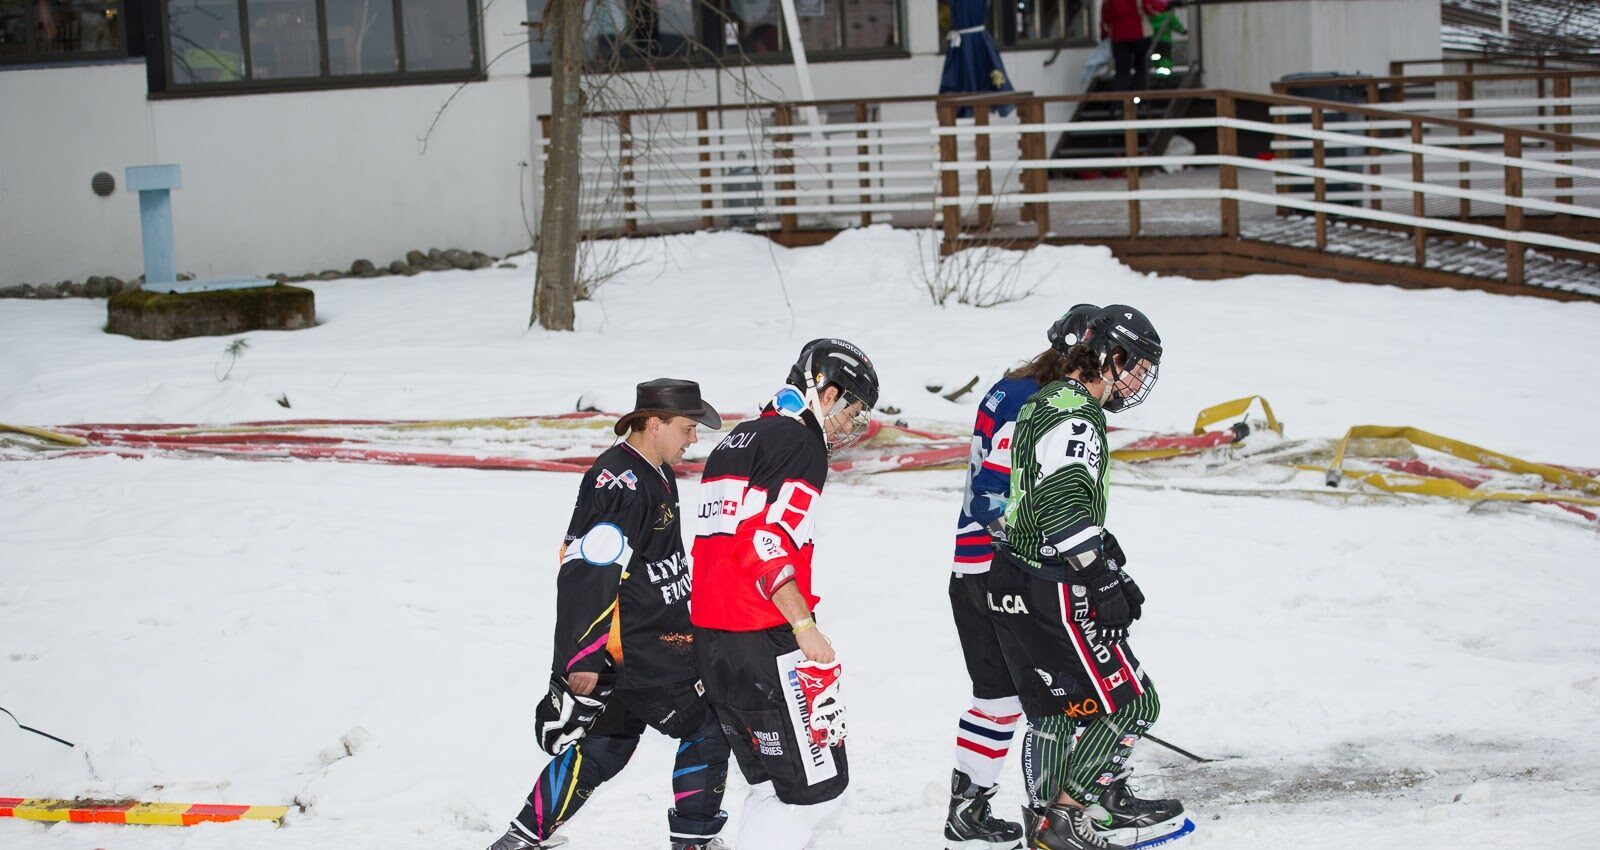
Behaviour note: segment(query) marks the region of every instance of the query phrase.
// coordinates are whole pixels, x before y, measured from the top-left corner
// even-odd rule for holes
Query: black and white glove
[[[1122,591],[1122,576],[1120,571],[1107,569],[1092,576],[1083,576],[1087,587],[1093,621],[1097,627],[1101,641],[1107,643],[1117,642],[1125,638],[1132,620],[1127,599]]]
[[[610,687],[599,687],[589,695],[580,695],[573,692],[563,676],[552,674],[549,692],[536,708],[536,728],[541,748],[550,755],[559,755],[585,735],[604,710],[605,700],[610,691]]]
[[[1121,572],[1123,593],[1126,598],[1131,620],[1141,619],[1145,597],[1142,591],[1126,571],[1126,556],[1114,534],[1106,530],[1102,530],[1102,555],[1111,570]]]

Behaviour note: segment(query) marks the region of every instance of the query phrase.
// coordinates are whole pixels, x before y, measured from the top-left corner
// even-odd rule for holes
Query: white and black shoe
[[[490,850],[544,850],[566,844],[566,838],[552,836],[542,841],[537,841],[528,836],[515,825],[509,827],[506,833],[487,849]]]
[[[1117,778],[1101,795],[1098,803],[1089,807],[1088,812],[1095,825],[1107,839],[1132,847],[1150,847],[1181,836],[1193,830],[1193,824],[1185,815],[1182,803],[1175,799],[1148,800],[1137,797],[1127,784],[1127,773]]]
[[[963,771],[954,770],[952,776],[951,799],[944,832],[947,850],[1013,850],[1022,846],[1024,836],[1022,827],[1016,823],[995,818],[991,811],[991,802],[997,787],[981,788],[975,786]]]
[[[1040,821],[1037,834],[1033,838],[1030,846],[1036,850],[1125,850],[1124,846],[1110,843],[1100,834],[1084,809],[1076,806],[1058,804],[1047,807]]]

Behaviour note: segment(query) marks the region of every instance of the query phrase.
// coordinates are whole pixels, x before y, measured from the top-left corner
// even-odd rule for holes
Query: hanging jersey
[[[624,441],[602,453],[582,479],[573,516],[568,528],[557,579],[557,609],[553,665],[556,673],[601,672],[610,666],[617,670],[617,687],[640,688],[695,678],[688,607],[690,576],[680,531],[678,494],[670,466],[655,467]]]
[[[1008,539],[1003,545],[1009,555],[1053,581],[1064,581],[1099,557],[1107,502],[1109,457],[1106,447],[1104,412],[1080,382],[1068,378],[1045,386],[1019,411],[1012,451],[1013,467],[1009,501],[1005,514]]]
[[[1006,378],[996,383],[985,396],[976,414],[968,465],[968,473],[957,530],[953,570],[958,573],[982,573],[989,569],[995,551],[988,527],[1004,513],[1009,494],[1015,421],[1020,410],[1030,396],[1040,388],[1033,378]]]
[[[792,581],[813,610],[819,600],[812,592],[811,571],[814,512],[829,470],[822,432],[809,410],[794,418],[768,410],[757,418],[740,423],[711,451],[702,478],[697,510],[698,528],[693,546],[694,570],[692,613],[693,625],[730,631],[756,631],[787,623],[771,600],[772,593]]]

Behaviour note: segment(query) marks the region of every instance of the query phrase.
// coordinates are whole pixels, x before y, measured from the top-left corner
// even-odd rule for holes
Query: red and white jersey
[[[788,622],[770,599],[773,593],[792,580],[814,611],[819,599],[812,593],[811,570],[815,510],[829,470],[822,431],[808,410],[796,417],[768,411],[735,427],[710,454],[701,481],[697,510],[698,526],[693,547],[691,621],[697,626],[733,631],[756,631]]]

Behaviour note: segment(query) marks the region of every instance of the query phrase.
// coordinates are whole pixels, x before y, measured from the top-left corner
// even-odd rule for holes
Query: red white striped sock
[[[968,775],[976,787],[985,788],[994,785],[1001,771],[1022,715],[1022,706],[1015,696],[998,699],[973,699],[973,706],[961,715],[958,725],[955,751],[957,768]]]

